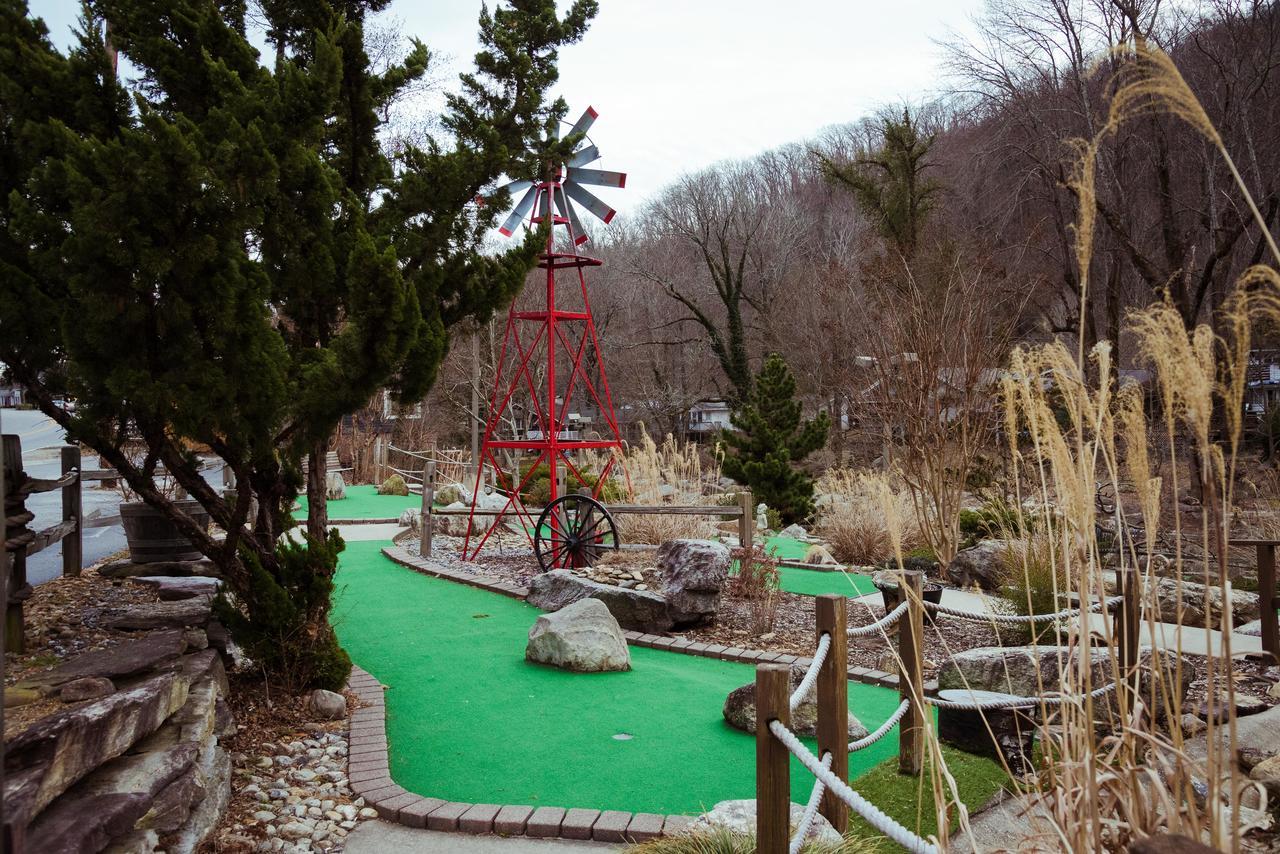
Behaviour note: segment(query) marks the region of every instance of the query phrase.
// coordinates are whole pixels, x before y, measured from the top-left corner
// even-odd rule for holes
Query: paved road
[[[56,478],[60,472],[60,449],[65,443],[65,434],[56,423],[40,412],[0,409],[0,432],[18,435],[21,439],[24,469],[35,478]],[[113,526],[85,530],[83,540],[83,563],[87,567],[127,547],[122,528]],[[27,563],[28,583],[37,584],[59,576],[63,567],[60,543],[32,557]],[[55,492],[35,494],[28,500],[27,507],[36,515],[30,526],[36,531],[56,523],[61,519],[61,493]],[[102,515],[115,515],[120,499],[118,491],[95,485],[86,485],[83,494],[83,506],[86,516],[96,510]],[[97,456],[85,456],[83,468],[97,468]]]

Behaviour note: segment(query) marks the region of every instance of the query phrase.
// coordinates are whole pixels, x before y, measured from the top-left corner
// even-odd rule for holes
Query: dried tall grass
[[[834,557],[843,563],[858,565],[876,565],[893,556],[892,533],[885,509],[881,489],[882,481],[866,472],[847,469],[830,469],[818,479],[815,490],[821,498],[814,531],[831,544]],[[893,511],[901,521],[898,532],[904,550],[913,549],[923,541],[912,496],[907,488],[884,483]]]
[[[714,459],[704,462],[698,446],[691,443],[679,443],[669,433],[660,446],[642,429],[640,443],[627,447],[620,462],[624,466],[634,503],[642,505],[671,505],[708,506],[716,504],[715,489],[720,477],[719,465]],[[616,519],[625,542],[659,544],[674,539],[715,537],[716,521],[704,517],[684,515],[627,514]]]
[[[1205,325],[1188,330],[1173,307],[1161,303],[1131,314],[1123,334],[1131,336],[1155,377],[1160,413],[1149,419],[1139,391],[1115,387],[1110,343],[1103,342],[1086,352],[1083,332],[1074,353],[1060,343],[1014,351],[1002,387],[1013,484],[1031,484],[1016,502],[1041,518],[1052,598],[1098,600],[1108,595],[1098,540],[1096,492],[1102,483],[1120,495],[1122,481],[1132,485],[1148,532],[1170,525],[1175,531],[1174,577],[1198,576],[1227,599],[1231,592],[1224,547],[1232,507],[1247,358],[1255,325],[1280,321],[1280,277],[1272,267],[1257,265],[1244,272],[1218,320],[1220,333]],[[1011,850],[1124,851],[1134,841],[1163,831],[1182,834],[1224,851],[1239,852],[1244,832],[1267,819],[1265,810],[1243,807],[1245,790],[1261,791],[1242,777],[1234,760],[1237,744],[1231,672],[1231,608],[1224,608],[1203,627],[1222,631],[1221,658],[1209,658],[1204,672],[1210,704],[1222,706],[1193,747],[1181,727],[1180,688],[1187,676],[1181,648],[1159,650],[1154,602],[1143,601],[1140,642],[1153,646],[1142,666],[1150,672],[1137,684],[1137,670],[1120,660],[1113,621],[1102,618],[1059,622],[1046,640],[1063,648],[1058,672],[1038,674],[1042,685],[1052,684],[1068,697],[1040,733],[1042,756],[1034,777],[1010,776],[1010,785],[1025,805],[1025,839],[1008,839]],[[1081,280],[1081,306],[1086,304],[1095,212],[1094,171],[1100,141],[1122,123],[1157,110],[1177,116],[1199,131],[1221,154],[1279,263],[1280,254],[1210,120],[1170,60],[1140,40],[1122,49],[1128,59],[1118,77],[1107,123],[1095,138],[1071,143],[1078,158],[1067,182],[1079,200],[1074,249]],[[933,756],[930,777],[944,846],[949,813],[959,816],[961,834],[967,833],[968,821],[940,750],[931,716],[925,716],[926,744]],[[1181,447],[1191,456],[1204,506],[1197,524],[1206,547],[1195,557],[1182,553],[1184,511],[1178,503]],[[1119,500],[1114,507],[1121,573],[1135,572],[1149,591],[1156,562],[1151,543],[1130,540]],[[1089,699],[1089,692],[1110,682],[1141,687],[1106,699]],[[878,485],[887,518],[895,516],[887,483]],[[1226,426],[1226,440],[1215,443],[1211,429],[1216,414]]]

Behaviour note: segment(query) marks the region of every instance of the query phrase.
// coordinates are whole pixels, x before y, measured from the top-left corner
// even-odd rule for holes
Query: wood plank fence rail
[[[57,479],[38,479],[29,476],[23,468],[20,438],[16,435],[4,435],[0,440],[2,444],[5,492],[3,497],[4,519],[4,549],[9,560],[5,581],[5,607],[4,640],[6,651],[24,652],[24,603],[31,595],[32,589],[27,579],[26,564],[28,558],[58,543],[62,543],[62,575],[80,575],[83,551],[82,535],[84,527],[81,490],[84,479],[81,469],[80,448],[66,445],[60,449],[61,473]],[[54,491],[61,491],[61,521],[36,532],[28,527],[35,515],[25,507],[30,495]]]

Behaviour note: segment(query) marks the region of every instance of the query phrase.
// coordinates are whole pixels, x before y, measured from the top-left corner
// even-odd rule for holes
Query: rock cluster
[[[222,838],[222,843],[238,842],[257,851],[303,852],[340,850],[342,841],[360,820],[376,817],[376,812],[361,798],[354,798],[347,779],[348,741],[342,732],[326,732],[322,725],[311,724],[306,737],[286,742],[264,742],[256,746],[255,753],[234,755],[239,796],[251,796],[257,803],[255,808],[229,829],[230,833]]]
[[[597,567],[586,567],[579,569],[569,569],[573,574],[601,584],[615,585],[627,589],[645,591],[650,589],[643,570],[626,567],[601,566]]]

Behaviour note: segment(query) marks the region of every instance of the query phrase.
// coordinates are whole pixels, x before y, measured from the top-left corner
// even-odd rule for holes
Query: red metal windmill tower
[[[576,202],[607,225],[616,212],[582,185],[624,188],[626,174],[583,167],[599,158],[599,150],[585,136],[598,114],[590,106],[569,131],[569,135],[583,134],[582,145],[562,163],[550,163],[540,181],[514,181],[506,187],[513,195],[523,193],[499,231],[509,237],[526,217],[533,228],[549,223],[547,242],[538,264],[545,272],[545,306],[535,310],[510,309],[498,360],[472,496],[464,558],[473,559],[505,516],[512,516],[527,533],[544,568],[584,564],[602,548],[617,548],[618,536],[611,517],[597,502],[579,494],[581,487],[591,488],[591,499],[597,499],[617,462],[622,443],[587,294],[585,270],[603,262],[578,253],[578,247],[589,240],[572,202]],[[493,526],[474,526],[485,465],[500,473],[496,481],[508,490]],[[549,468],[550,500],[541,518],[535,521],[519,496],[544,463]],[[598,412],[596,438],[588,438],[571,417],[575,400],[580,400]],[[517,428],[517,435],[503,435],[502,425],[521,420],[505,418],[518,399],[536,426]],[[519,468],[505,476],[499,455],[537,455],[521,477]],[[572,298],[580,295],[581,306],[566,310],[557,304],[557,284],[564,288],[566,278]],[[583,452],[595,452],[607,458],[599,472],[583,471]],[[561,495],[561,475],[566,485]]]

